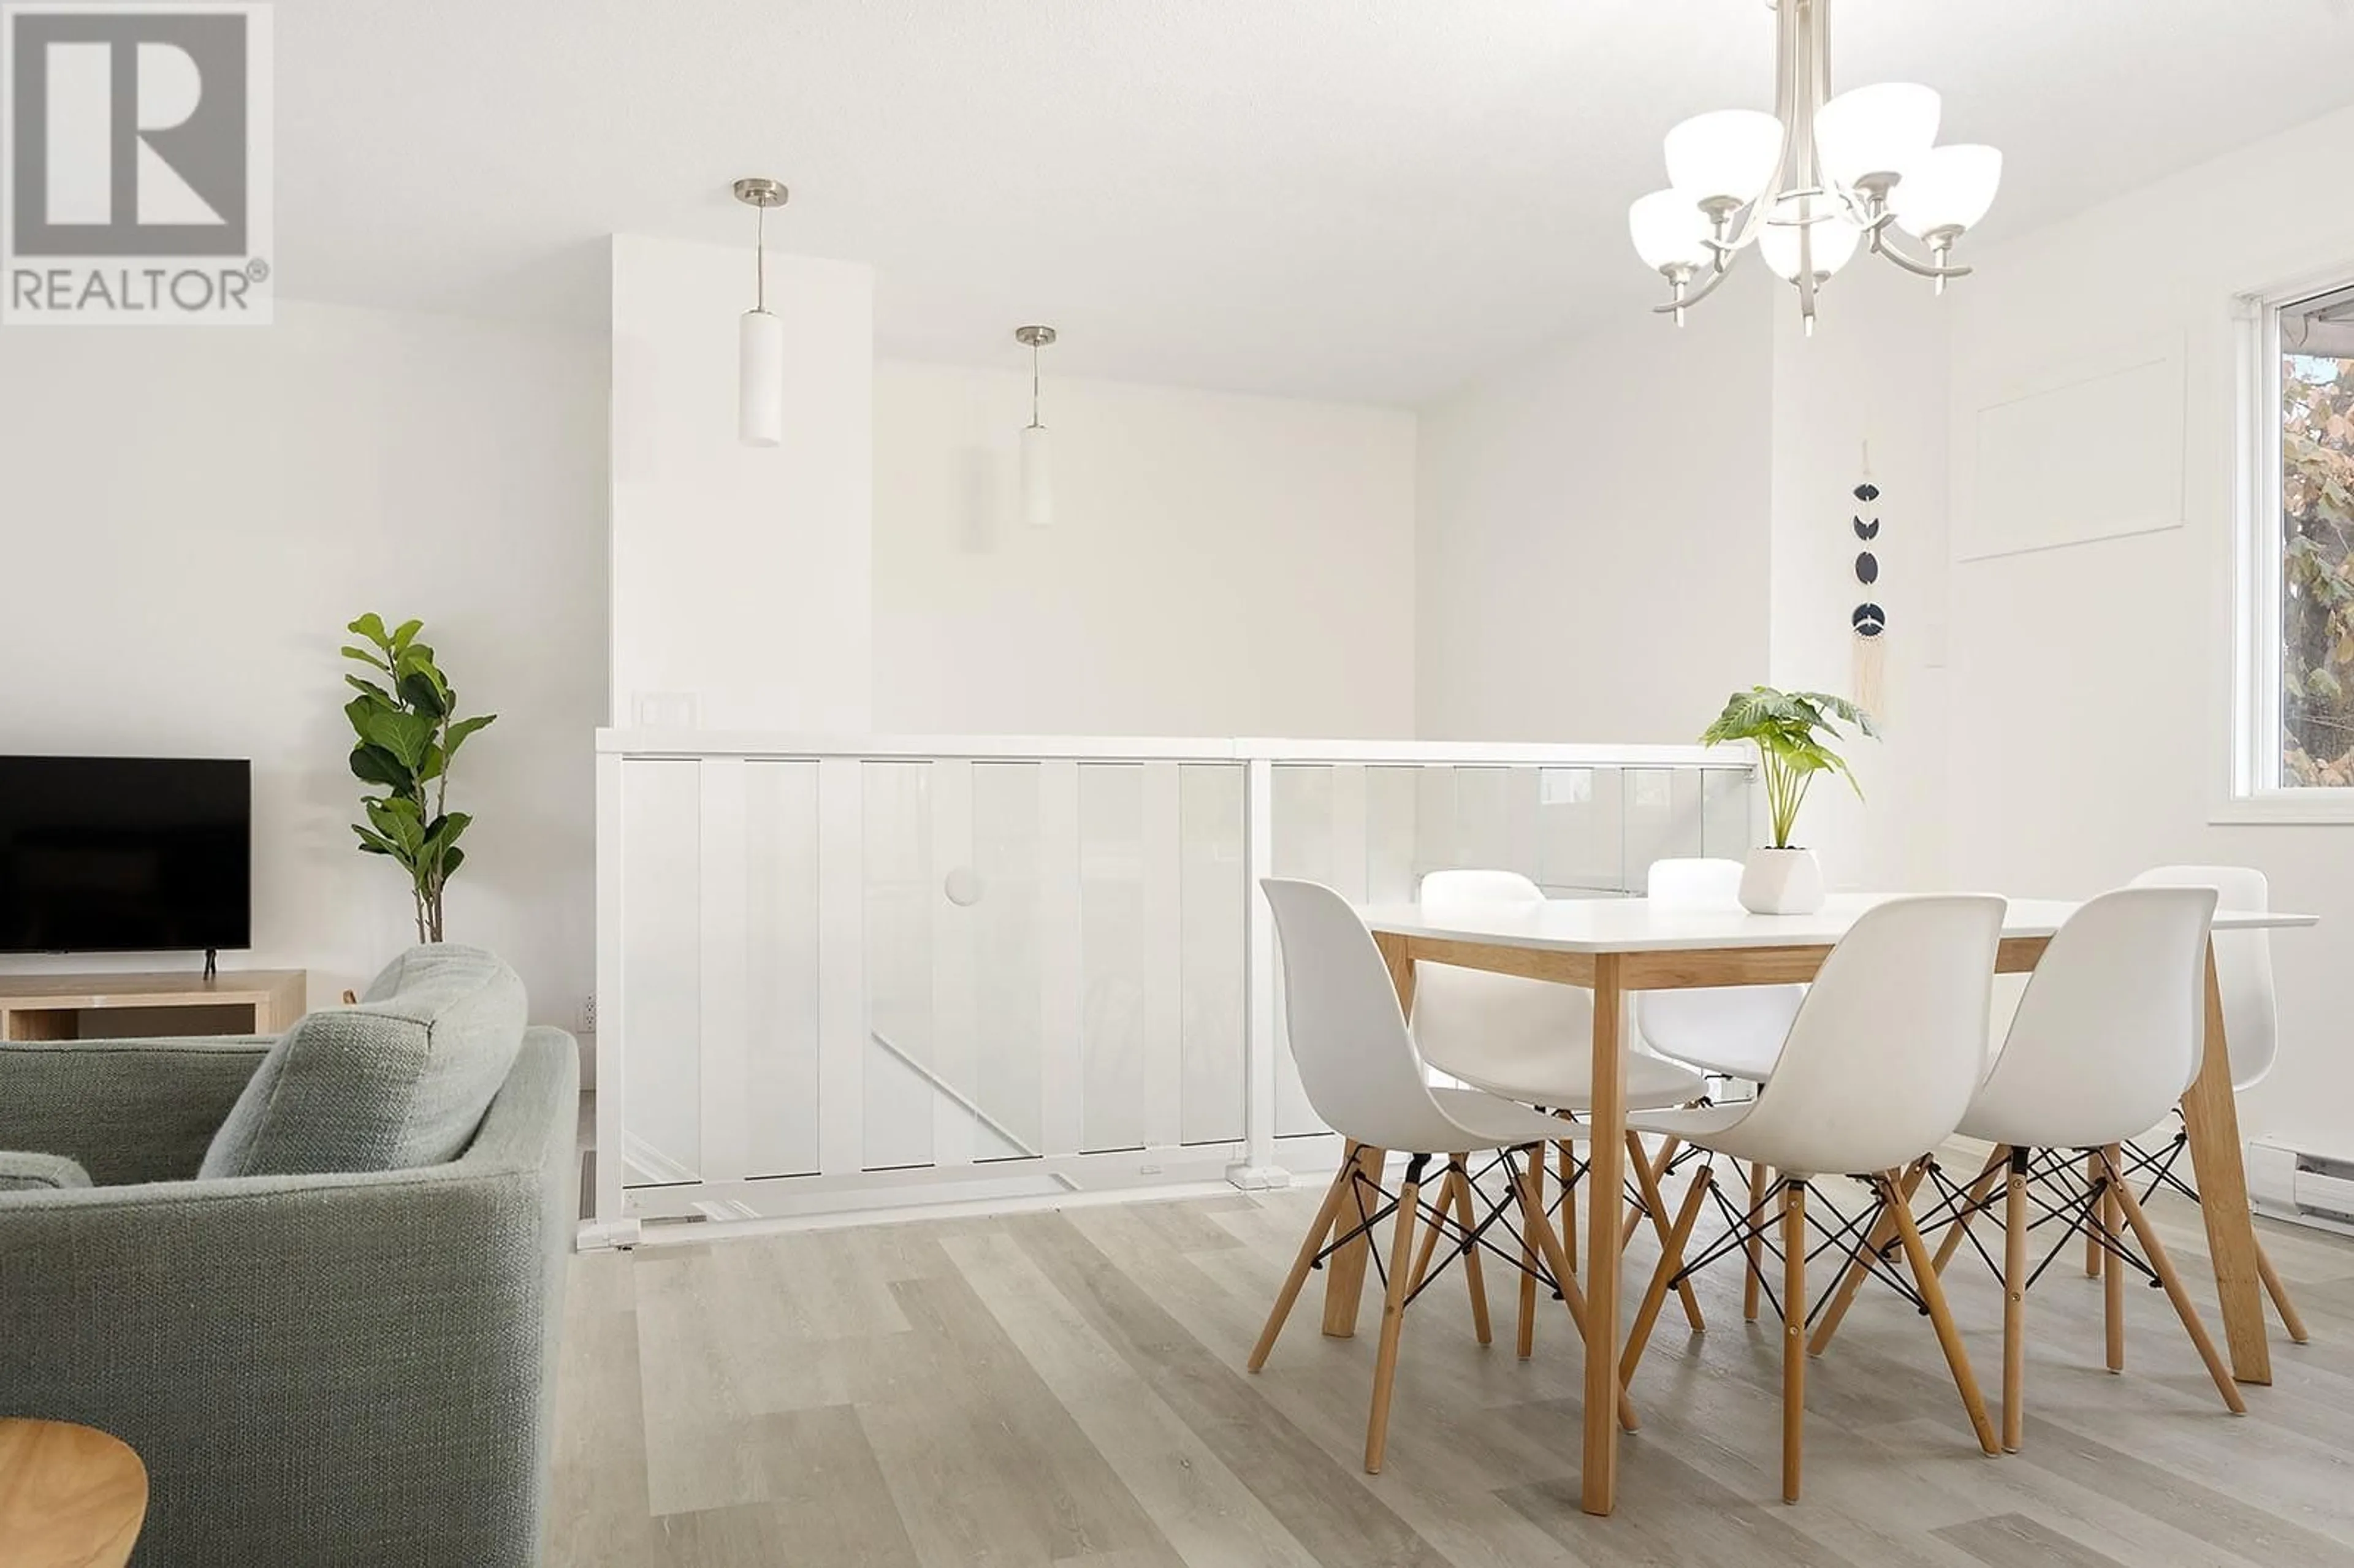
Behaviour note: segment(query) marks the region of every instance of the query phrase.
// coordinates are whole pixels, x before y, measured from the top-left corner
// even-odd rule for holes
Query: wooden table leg
[[[1358,1232],[1327,1259],[1322,1332],[1329,1337],[1351,1338],[1355,1330],[1373,1237],[1365,1223],[1378,1209],[1378,1202],[1371,1190],[1361,1181],[1352,1183],[1337,1210],[1329,1234],[1337,1237]],[[1360,1145],[1357,1159],[1360,1171],[1367,1181],[1380,1181],[1386,1151]]]
[[[1596,956],[1593,996],[1591,1139],[1586,1185],[1589,1208],[1585,1239],[1586,1312],[1585,1359],[1582,1507],[1588,1514],[1607,1515],[1615,1508],[1621,1316],[1619,1276],[1626,1150],[1625,1060],[1621,1038],[1623,1002],[1619,956],[1606,953]]]
[[[2204,1056],[2200,1074],[2180,1102],[2193,1162],[2232,1369],[2238,1382],[2264,1384],[2272,1383],[2267,1330],[2260,1283],[2260,1256],[2246,1186],[2242,1142],[2232,1084],[2219,980],[2211,940],[2206,964]]]
[[[1352,1337],[1357,1323],[1372,1241],[1368,1234],[1358,1234],[1346,1242],[1327,1260],[1322,1332],[1329,1337]],[[1415,974],[1405,938],[1386,933],[1373,934],[1392,980],[1403,1013],[1411,1018]],[[1368,1198],[1364,1214],[1354,1201],[1344,1201],[1335,1217],[1331,1234],[1337,1238],[1363,1224],[1365,1216],[1374,1211],[1369,1192],[1360,1184],[1355,1190]],[[1387,1151],[1361,1146],[1358,1158],[1361,1171],[1370,1181],[1380,1181]]]

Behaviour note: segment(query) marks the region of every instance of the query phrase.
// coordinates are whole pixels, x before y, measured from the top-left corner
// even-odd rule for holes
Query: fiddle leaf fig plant
[[[1831,743],[1844,738],[1838,724],[1851,724],[1861,736],[1876,738],[1878,732],[1871,715],[1843,697],[1815,692],[1787,693],[1762,684],[1734,694],[1700,738],[1705,746],[1748,741],[1757,746],[1767,800],[1775,849],[1790,849],[1797,816],[1817,775],[1832,771],[1844,778],[1860,800],[1863,793],[1849,766]]]
[[[352,824],[363,852],[393,859],[409,874],[419,942],[440,942],[444,937],[443,889],[466,858],[459,842],[472,822],[469,814],[447,810],[446,799],[452,762],[467,739],[495,721],[495,714],[458,718],[456,694],[437,663],[433,648],[419,640],[423,622],[412,619],[388,630],[380,616],[370,611],[346,627],[360,641],[342,647],[343,657],[370,667],[371,675],[345,674],[356,694],[344,708],[356,738],[348,761],[353,776],[377,793],[363,795],[364,823]]]

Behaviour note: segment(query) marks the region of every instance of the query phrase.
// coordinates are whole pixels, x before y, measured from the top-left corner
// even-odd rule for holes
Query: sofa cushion
[[[360,1005],[310,1012],[270,1050],[217,1132],[198,1172],[202,1178],[404,1169],[443,1162],[462,1153],[516,1057],[526,1020],[524,985],[508,966],[482,948],[438,944],[413,948],[371,982]]]
[[[92,1184],[86,1171],[77,1161],[65,1156],[34,1152],[0,1150],[0,1192],[88,1188]]]

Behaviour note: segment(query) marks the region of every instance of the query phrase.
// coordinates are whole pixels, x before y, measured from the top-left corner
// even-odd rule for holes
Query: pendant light
[[[1047,430],[1040,418],[1038,350],[1057,341],[1055,327],[1033,324],[1015,329],[1016,341],[1031,349],[1033,363],[1033,418],[1022,433],[1020,471],[1023,516],[1029,526],[1038,529],[1051,526],[1053,519],[1052,481]]]
[[[756,207],[756,304],[741,316],[739,327],[739,441],[748,446],[773,447],[779,445],[783,432],[784,337],[781,320],[765,307],[765,215],[768,208],[783,206],[790,196],[786,186],[774,179],[751,177],[736,180],[732,187],[736,199]]]

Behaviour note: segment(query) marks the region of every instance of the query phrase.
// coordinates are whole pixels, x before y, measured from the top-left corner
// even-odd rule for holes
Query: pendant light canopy
[[[1020,476],[1023,514],[1027,524],[1036,529],[1051,526],[1053,520],[1052,476],[1047,430],[1040,418],[1038,350],[1055,343],[1057,334],[1053,326],[1035,324],[1018,327],[1014,334],[1018,342],[1031,349],[1033,363],[1033,418],[1022,432]]]
[[[739,441],[749,446],[774,447],[780,443],[783,431],[784,337],[781,320],[765,307],[765,216],[767,209],[783,205],[790,197],[786,185],[772,179],[752,177],[737,180],[732,188],[736,198],[758,209],[756,220],[756,301],[754,308],[741,315],[739,326]]]

